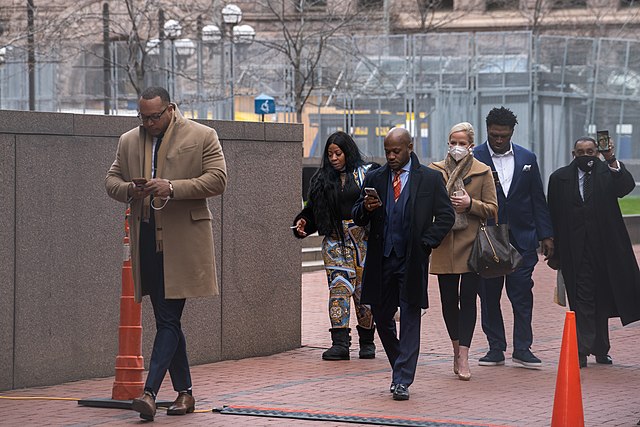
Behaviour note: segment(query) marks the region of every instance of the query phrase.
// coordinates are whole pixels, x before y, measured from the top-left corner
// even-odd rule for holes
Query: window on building
[[[358,4],[360,8],[367,9],[382,9],[384,1],[382,0],[358,0]]]
[[[620,8],[635,7],[640,6],[640,0],[620,0],[619,3]]]
[[[453,0],[418,0],[418,5],[421,11],[434,10],[453,10],[454,2]]]
[[[551,3],[551,9],[558,9],[579,8],[587,8],[587,0],[553,0]]]
[[[308,11],[321,11],[326,9],[327,4],[327,0],[296,0],[296,8],[299,12]]]
[[[436,10],[453,10],[453,0],[418,0],[418,6],[421,11]]]
[[[503,10],[517,10],[519,7],[519,1],[509,0],[486,0],[486,11]]]

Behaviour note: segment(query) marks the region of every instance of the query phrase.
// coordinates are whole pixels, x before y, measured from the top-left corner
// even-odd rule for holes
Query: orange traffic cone
[[[120,301],[119,352],[116,358],[116,372],[112,392],[112,400],[131,400],[139,396],[143,393],[144,384],[142,380],[144,365],[142,354],[142,347],[141,304],[134,302],[134,289],[131,265],[131,257],[129,243],[129,229],[128,220],[130,212],[129,207],[126,212],[125,221],[124,254],[122,273],[122,289]]]
[[[582,401],[580,378],[579,357],[577,342],[575,312],[569,310],[566,314],[557,378],[551,427],[579,427],[584,426],[584,419]]]

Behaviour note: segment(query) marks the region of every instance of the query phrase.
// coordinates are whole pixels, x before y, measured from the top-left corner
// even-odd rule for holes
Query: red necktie
[[[392,182],[394,193],[394,202],[397,202],[400,196],[402,188],[402,185],[400,177],[404,170],[401,170],[394,172],[394,177]]]

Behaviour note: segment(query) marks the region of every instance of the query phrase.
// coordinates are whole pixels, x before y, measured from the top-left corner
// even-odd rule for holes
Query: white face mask
[[[468,149],[461,146],[456,145],[456,146],[449,147],[448,154],[457,162],[458,162],[464,158],[465,156],[469,154],[469,150]]]

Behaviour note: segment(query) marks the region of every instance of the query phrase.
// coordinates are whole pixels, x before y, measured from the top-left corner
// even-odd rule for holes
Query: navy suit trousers
[[[141,243],[140,247],[141,269],[141,278],[150,297],[153,308],[156,324],[156,334],[150,361],[148,374],[145,384],[145,389],[157,394],[168,369],[174,389],[177,392],[191,389],[192,385],[186,347],[186,341],[181,328],[181,318],[186,299],[165,299],[164,280],[163,253],[155,253],[155,236],[152,224],[141,224]]]
[[[400,299],[400,289],[408,284],[404,283],[405,271],[405,258],[396,256],[395,250],[387,257],[383,257],[382,276],[382,299],[383,303],[372,305],[372,311],[379,335],[392,369],[392,382],[396,384],[404,384],[408,386],[413,383],[419,354],[420,342],[421,314],[421,307]],[[400,310],[400,336],[398,337],[394,316],[399,306]]]
[[[522,253],[523,259],[518,269],[509,275],[492,279],[480,279],[479,294],[481,302],[481,310],[482,328],[487,337],[490,349],[506,351],[506,341],[504,323],[501,308],[501,298],[503,288],[506,282],[506,292],[511,303],[514,317],[513,338],[513,350],[529,350],[532,344],[533,338],[532,325],[533,295],[532,290],[533,286],[532,273],[538,259],[537,251],[533,249]]]

